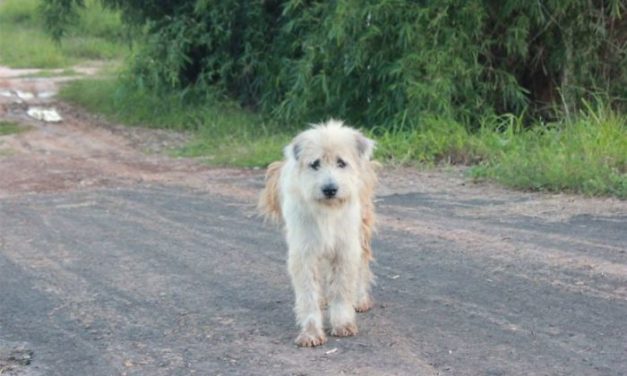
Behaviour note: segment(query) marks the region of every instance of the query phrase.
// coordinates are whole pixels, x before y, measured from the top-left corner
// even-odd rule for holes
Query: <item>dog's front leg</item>
[[[323,330],[322,321],[322,314],[320,306],[320,287],[319,264],[314,256],[306,254],[300,250],[294,250],[290,249],[288,263],[288,267],[295,295],[295,309],[296,317],[301,329],[301,332],[295,341],[298,346],[308,347],[312,347],[324,344],[327,340]]]
[[[361,249],[358,241],[353,243],[349,243],[338,249],[332,265],[332,279],[329,289],[330,300],[329,309],[331,328],[331,334],[335,336],[351,336],[357,334],[358,330],[356,325],[355,318],[354,302],[358,279]]]

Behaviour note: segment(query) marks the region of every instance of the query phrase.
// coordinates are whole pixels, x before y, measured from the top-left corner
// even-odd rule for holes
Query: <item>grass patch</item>
[[[538,125],[524,131],[514,119],[504,131],[496,131],[491,127],[485,127],[476,137],[475,146],[479,154],[484,156],[484,161],[470,170],[471,176],[476,179],[489,179],[514,188],[558,192],[564,191],[595,195],[612,195],[622,198],[627,198],[627,117],[610,111],[603,107],[594,109],[590,107],[572,120],[565,120],[557,123]]]
[[[192,157],[204,157],[210,164],[222,166],[251,167],[264,167],[282,157],[282,147],[290,141],[292,135],[283,130],[279,130],[275,124],[265,122],[257,115],[245,113],[236,108],[225,110],[224,105],[213,104],[202,111],[202,117],[196,119],[200,121],[194,140],[188,145],[179,151],[177,155]]]
[[[443,162],[453,164],[467,164],[477,161],[478,157],[473,151],[471,134],[459,123],[444,118],[430,117],[423,119],[420,126],[412,127],[399,127],[388,130],[384,129],[375,129],[370,132],[370,136],[377,140],[376,158],[400,164],[422,164],[431,165]]]
[[[412,128],[374,129],[368,133],[379,142],[375,157],[390,163],[435,165],[439,163],[472,164],[469,174],[474,179],[496,181],[513,188],[546,191],[564,191],[595,195],[612,195],[627,199],[627,117],[600,106],[596,108],[591,107],[572,120],[524,127],[521,120],[512,116],[503,116],[485,119],[478,132],[469,132],[462,124],[446,119],[433,117],[423,119],[420,125]],[[246,167],[263,166],[281,157],[281,149],[301,127],[288,129],[233,104],[211,98],[200,100],[193,93],[160,96],[133,89],[114,79],[90,79],[70,83],[61,92],[61,97],[85,107],[90,111],[105,114],[111,119],[125,124],[194,131],[194,141],[176,153],[183,156],[202,157],[213,165]]]
[[[80,18],[60,43],[55,43],[44,30],[42,17],[39,12],[40,0],[4,0],[0,5],[0,22],[2,29],[0,36],[0,64],[15,68],[43,68],[47,69],[67,67],[88,60],[107,60],[123,58],[128,52],[128,48],[124,42],[123,27],[118,14],[105,9],[95,0],[86,1],[86,7],[82,9]]]
[[[0,136],[6,135],[23,132],[26,129],[17,123],[8,121],[0,120]]]
[[[293,132],[265,120],[259,115],[242,109],[234,103],[210,98],[200,99],[192,93],[181,95],[158,95],[131,88],[113,79],[86,79],[69,83],[60,91],[60,97],[70,102],[81,105],[90,111],[104,114],[111,120],[133,126],[137,125],[149,127],[191,131],[194,133],[193,141],[182,149],[175,151],[176,155],[202,158],[212,165],[247,167],[264,166],[281,157],[282,146],[290,140]]]
[[[394,129],[384,132],[373,132],[379,143],[378,156],[384,160],[398,161],[405,164],[420,163],[424,164],[447,163],[472,165],[468,174],[475,180],[491,180],[516,189],[557,192],[571,192],[589,195],[610,195],[627,199],[627,116],[616,113],[601,105],[596,108],[589,107],[573,119],[547,124],[536,124],[530,127],[523,126],[521,119],[508,115],[483,120],[480,130],[471,134],[461,124],[441,119],[425,119],[420,127],[413,129]]]

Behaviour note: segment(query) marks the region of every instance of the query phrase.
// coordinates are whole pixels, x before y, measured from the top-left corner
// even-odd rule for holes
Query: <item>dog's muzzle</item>
[[[328,184],[322,187],[322,193],[324,194],[325,198],[330,199],[335,197],[337,193],[338,189],[336,185],[334,184]]]

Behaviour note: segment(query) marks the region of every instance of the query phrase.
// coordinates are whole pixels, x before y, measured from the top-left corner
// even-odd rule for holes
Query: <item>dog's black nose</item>
[[[329,184],[322,187],[322,191],[326,198],[333,198],[336,194],[338,189],[336,188],[338,187],[332,184]]]

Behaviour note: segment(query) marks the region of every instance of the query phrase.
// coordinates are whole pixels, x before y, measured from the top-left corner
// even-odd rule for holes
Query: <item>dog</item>
[[[265,217],[284,223],[288,252],[288,269],[295,295],[295,313],[300,332],[295,341],[300,347],[314,347],[324,344],[327,340],[323,327],[323,309],[327,306],[332,336],[355,336],[358,332],[355,312],[366,312],[372,307],[371,288],[374,278],[369,265],[373,258],[370,244],[375,220],[373,197],[377,180],[376,171],[378,164],[372,160],[375,142],[356,130],[337,120],[330,120],[299,133],[284,149],[284,159],[270,164],[267,170],[265,186],[260,195],[258,208]]]

